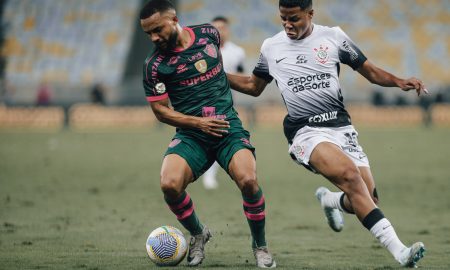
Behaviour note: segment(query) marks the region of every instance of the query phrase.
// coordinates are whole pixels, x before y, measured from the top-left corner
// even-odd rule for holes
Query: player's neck
[[[179,32],[179,38],[177,42],[177,48],[185,49],[189,47],[190,46],[192,37],[191,36],[189,31],[185,28],[180,28],[182,27],[178,25],[177,27]]]
[[[308,37],[312,34],[314,28],[314,24],[311,23],[310,27],[308,29],[305,33],[305,34],[301,36],[298,40],[300,40],[304,39]]]

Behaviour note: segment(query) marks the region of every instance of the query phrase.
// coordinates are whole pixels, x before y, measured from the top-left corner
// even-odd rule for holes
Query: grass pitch
[[[172,225],[182,228],[165,204],[159,188],[159,172],[163,154],[173,133],[171,128],[156,129],[132,133],[95,133],[83,134],[66,131],[57,134],[27,133],[0,133],[0,269],[156,269],[146,256],[145,241],[149,232],[161,225]],[[258,176],[266,197],[267,217],[267,240],[280,269],[400,269],[396,262],[359,223],[354,216],[346,215],[345,228],[341,233],[335,233],[328,228],[319,205],[314,196],[315,189],[321,185],[333,188],[323,177],[314,175],[292,162],[287,154],[287,146],[280,128],[252,130],[252,142],[257,148]],[[380,207],[394,225],[401,239],[408,245],[416,241],[423,241],[427,248],[426,256],[420,263],[421,269],[450,269],[450,145],[448,141],[450,129],[434,129],[413,128],[409,129],[360,129],[360,142],[369,157],[381,200]],[[188,187],[200,219],[212,229],[215,238],[206,247],[207,256],[200,269],[255,269],[248,228],[242,209],[242,200],[238,190],[225,173],[220,172],[220,189],[206,192],[200,182]],[[178,268],[185,268],[185,260]]]

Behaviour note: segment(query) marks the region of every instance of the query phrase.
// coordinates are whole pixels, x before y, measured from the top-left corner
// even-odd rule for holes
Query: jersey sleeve
[[[153,102],[163,100],[167,98],[168,98],[168,94],[166,90],[166,87],[164,83],[159,81],[157,75],[155,76],[152,75],[152,59],[148,59],[144,64],[143,73],[143,84],[146,97],[147,101],[149,102]]]
[[[269,72],[269,67],[267,59],[264,54],[264,51],[265,45],[263,42],[263,46],[262,46],[260,55],[257,63],[253,71],[253,74],[257,77],[261,78],[270,83],[273,79]]]
[[[207,34],[213,42],[219,49],[220,47],[220,40],[221,40],[219,31],[212,25],[210,24],[206,24],[204,25],[208,27],[212,30],[207,32],[209,33]]]
[[[340,27],[334,27],[336,34],[336,38],[338,43],[339,59],[341,63],[349,65],[353,69],[355,70],[362,66],[362,65],[367,59],[361,51]]]

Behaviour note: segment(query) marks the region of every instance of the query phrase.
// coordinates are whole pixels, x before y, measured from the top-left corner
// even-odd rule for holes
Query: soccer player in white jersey
[[[226,17],[218,16],[213,19],[211,23],[219,32],[221,37],[220,44],[220,49],[222,57],[223,63],[223,67],[226,72],[235,74],[244,72],[244,67],[245,53],[244,49],[234,43],[230,41],[230,36],[229,21]],[[219,167],[220,167],[216,161],[203,175],[203,184],[206,189],[216,189],[218,186],[217,175]]]
[[[289,153],[294,160],[314,172],[321,174],[343,192],[332,192],[322,186],[315,192],[327,217],[329,225],[336,231],[341,231],[343,223],[341,212],[354,213],[359,220],[380,242],[403,267],[415,267],[425,251],[423,243],[418,242],[409,247],[405,246],[399,239],[392,225],[377,206],[378,198],[368,160],[357,140],[358,133],[352,125],[350,117],[345,109],[338,78],[340,63],[347,64],[372,83],[387,87],[397,87],[404,91],[415,90],[418,95],[427,92],[423,82],[417,78],[401,79],[376,66],[368,60],[348,36],[338,27],[327,27],[311,23],[314,12],[311,0],[279,0],[280,19],[285,30],[265,40],[262,46],[259,60],[251,76],[245,76],[228,74],[232,89],[254,96],[259,96],[270,81],[275,79],[287,108],[288,114],[284,120],[284,131],[289,143]]]

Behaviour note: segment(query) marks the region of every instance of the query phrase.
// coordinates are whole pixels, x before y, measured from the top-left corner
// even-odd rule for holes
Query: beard
[[[178,32],[177,31],[173,31],[170,35],[168,40],[164,42],[158,43],[160,44],[155,44],[163,53],[167,53],[175,49],[176,47],[177,40],[178,36]]]

